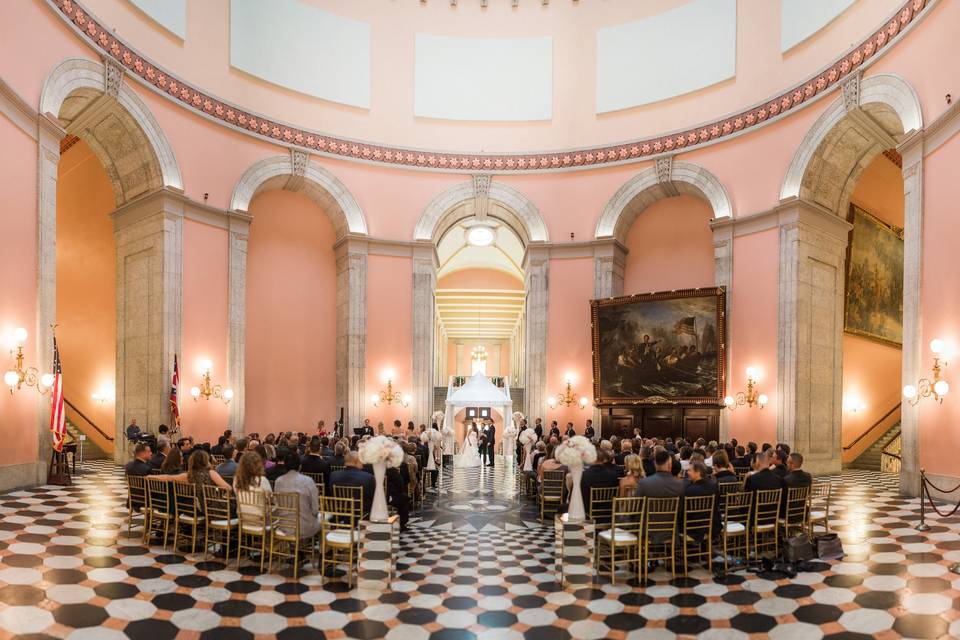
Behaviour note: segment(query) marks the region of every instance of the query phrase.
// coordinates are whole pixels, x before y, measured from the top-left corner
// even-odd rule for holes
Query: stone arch
[[[239,179],[233,191],[230,204],[231,210],[246,212],[253,198],[260,192],[272,189],[282,189],[302,193],[318,204],[329,216],[339,239],[347,234],[368,235],[368,228],[364,215],[357,201],[344,184],[329,171],[309,159],[307,154],[292,150],[289,156],[279,155],[260,160],[247,169]]]
[[[853,74],[844,81],[842,98],[835,100],[815,122],[802,141],[787,170],[781,190],[781,200],[793,197],[818,204],[844,217],[855,184],[866,167],[878,153],[895,146],[908,132],[923,128],[922,114],[917,94],[905,80],[896,75],[882,74],[861,79],[859,74]]]
[[[123,81],[123,68],[108,58],[103,64],[80,58],[68,58],[57,65],[46,78],[40,97],[40,114],[50,114],[69,134],[77,135],[86,141],[102,163],[111,181],[118,206],[161,187],[183,188],[180,170],[172,149],[158,122],[138,94]]]
[[[481,197],[500,205],[507,218],[504,222],[508,223],[526,243],[549,242],[549,234],[545,223],[537,207],[523,194],[509,186],[479,175],[476,179],[454,185],[437,195],[427,206],[422,213],[415,227],[413,240],[434,242],[442,232],[457,220],[473,215],[472,211],[465,210],[458,213],[453,213],[457,206]],[[486,194],[482,194],[484,183],[486,183]]]
[[[713,209],[715,218],[723,218],[732,216],[732,208],[728,195],[719,180],[708,170],[690,162],[674,161],[671,156],[657,161],[656,165],[643,171],[626,182],[611,198],[605,206],[597,223],[595,234],[595,239],[614,238],[622,242],[636,218],[643,210],[660,199],[680,195],[692,195],[708,202]]]

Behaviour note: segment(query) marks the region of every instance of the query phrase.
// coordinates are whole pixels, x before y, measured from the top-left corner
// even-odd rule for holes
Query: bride
[[[462,448],[461,454],[455,461],[455,468],[473,468],[481,466],[481,461],[478,450],[478,437],[475,425],[468,428]]]

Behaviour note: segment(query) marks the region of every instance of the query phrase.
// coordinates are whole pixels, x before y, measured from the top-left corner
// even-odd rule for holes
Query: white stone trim
[[[715,220],[732,216],[732,205],[723,185],[710,171],[693,163],[682,161],[661,159],[653,166],[649,167],[626,182],[607,202],[599,218],[595,231],[595,238],[599,239],[615,237],[623,242],[637,212],[631,211],[631,203],[642,194],[648,195],[648,200],[641,209],[660,199],[677,195],[694,195],[707,201],[712,207]]]
[[[859,99],[859,109],[870,103],[885,104],[893,109],[898,116],[904,133],[921,129],[923,125],[922,114],[918,97],[912,86],[899,76],[888,74],[878,74],[861,80],[856,95]],[[797,149],[786,173],[780,194],[781,200],[800,196],[800,188],[809,165],[820,145],[835,126],[850,113],[852,106],[841,96],[831,103],[810,129]]]
[[[230,203],[230,210],[247,212],[252,199],[260,192],[272,188],[279,188],[304,193],[313,199],[329,216],[339,238],[346,234],[367,235],[368,227],[362,209],[353,195],[337,177],[301,152],[296,151],[289,155],[272,156],[256,162],[243,173],[233,190]]]
[[[13,89],[7,82],[0,78],[0,112],[11,120],[11,122],[34,140],[37,140],[38,112]]]

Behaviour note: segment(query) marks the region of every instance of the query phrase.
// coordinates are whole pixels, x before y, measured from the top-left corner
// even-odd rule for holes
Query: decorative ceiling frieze
[[[893,17],[869,36],[818,73],[781,94],[727,117],[676,132],[620,143],[558,151],[519,153],[474,153],[416,149],[349,139],[286,124],[252,112],[220,99],[185,81],[144,56],[95,18],[76,0],[45,0],[89,44],[102,54],[110,57],[141,82],[184,107],[212,120],[266,140],[326,156],[392,166],[438,171],[512,173],[576,170],[649,160],[657,157],[722,141],[783,117],[833,90],[848,75],[871,64],[910,26],[918,21],[937,0],[907,0]]]

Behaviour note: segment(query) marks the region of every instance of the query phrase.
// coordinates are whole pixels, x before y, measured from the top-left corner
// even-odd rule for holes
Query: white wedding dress
[[[461,453],[455,461],[455,468],[473,468],[481,466],[481,460],[478,449],[478,444],[477,435],[471,432],[466,437],[464,441]]]

